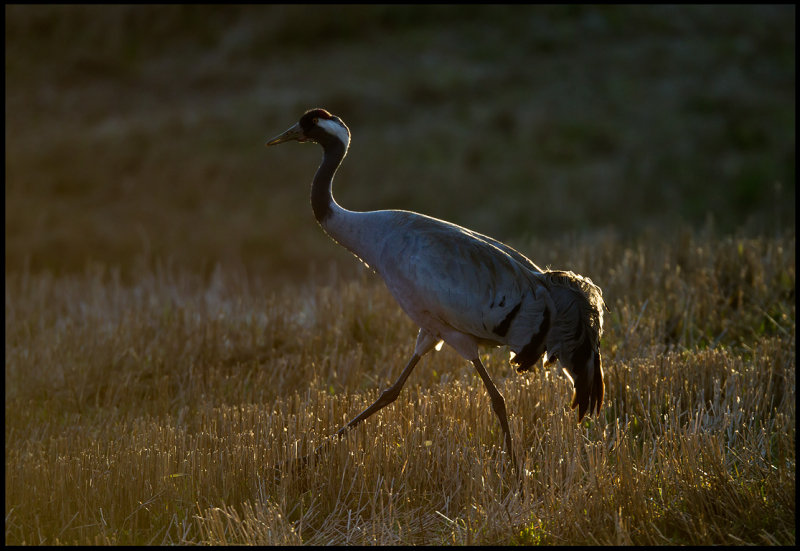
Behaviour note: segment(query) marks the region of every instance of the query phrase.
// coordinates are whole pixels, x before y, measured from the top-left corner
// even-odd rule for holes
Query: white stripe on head
[[[347,147],[350,141],[350,136],[348,130],[343,124],[332,119],[324,119],[320,118],[317,123],[317,125],[329,134],[333,135],[343,143]]]

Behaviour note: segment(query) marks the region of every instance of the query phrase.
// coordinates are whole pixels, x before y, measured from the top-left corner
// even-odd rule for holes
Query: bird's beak
[[[302,128],[299,123],[299,122],[281,134],[266,143],[266,146],[271,146],[293,140],[301,141],[306,141]]]

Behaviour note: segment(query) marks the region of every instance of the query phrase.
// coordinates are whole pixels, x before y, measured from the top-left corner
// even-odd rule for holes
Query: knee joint
[[[395,389],[391,388],[382,392],[380,399],[381,402],[387,404],[392,402],[396,399],[399,392],[393,391]]]

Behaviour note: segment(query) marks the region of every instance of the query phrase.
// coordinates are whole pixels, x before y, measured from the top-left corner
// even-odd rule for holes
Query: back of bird
[[[578,407],[578,417],[580,421],[586,412],[599,413],[604,394],[603,370],[599,345],[602,334],[603,312],[604,304],[601,291],[590,279],[568,271],[547,271],[542,274],[556,309],[555,318],[546,339],[546,365],[559,360],[575,386],[571,408]]]

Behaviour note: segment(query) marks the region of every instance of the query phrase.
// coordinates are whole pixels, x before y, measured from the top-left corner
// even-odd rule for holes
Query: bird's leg
[[[377,400],[337,432],[335,436],[341,436],[348,430],[386,406],[392,403],[399,395],[405,382],[413,369],[421,357],[414,353],[398,379],[392,386],[383,392]]]
[[[338,431],[333,437],[325,439],[312,453],[286,462],[283,466],[276,468],[276,480],[280,480],[285,472],[298,472],[306,467],[311,457],[316,457],[329,445],[335,440],[356,425],[391,403],[397,398],[408,377],[422,356],[431,350],[440,340],[424,329],[420,329],[417,340],[414,353],[398,379],[390,388],[384,391],[376,401]]]
[[[490,396],[493,409],[500,421],[501,426],[504,433],[506,447],[509,453],[514,470],[518,470],[518,466],[513,449],[511,437],[507,419],[505,401],[502,395],[496,387],[485,368],[477,356],[472,362],[478,372],[484,383]]]
[[[414,353],[398,379],[391,387],[384,391],[376,401],[338,431],[335,436],[339,437],[356,425],[369,417],[384,407],[392,403],[399,395],[408,377],[422,356],[431,350],[440,340],[424,329],[420,329],[417,339]],[[321,444],[314,453],[318,453],[326,444],[329,440]]]
[[[326,438],[314,451],[313,453],[294,460],[293,465],[293,470],[299,470],[307,465],[311,455],[317,456],[338,437],[342,436],[349,430],[384,407],[392,403],[398,396],[406,380],[421,357],[415,351],[405,368],[396,382],[388,389],[383,392],[377,400],[353,419],[346,425],[337,431],[333,437]]]
[[[385,390],[375,402],[363,411],[346,425],[335,433],[334,437],[327,438],[315,449],[313,453],[296,459],[287,463],[289,467],[283,466],[277,470],[276,479],[280,479],[284,471],[288,470],[293,471],[298,471],[305,468],[312,455],[317,456],[338,437],[342,436],[349,430],[359,423],[394,401],[398,396],[406,380],[420,359],[420,355],[415,351],[405,368],[397,380],[389,389]]]

